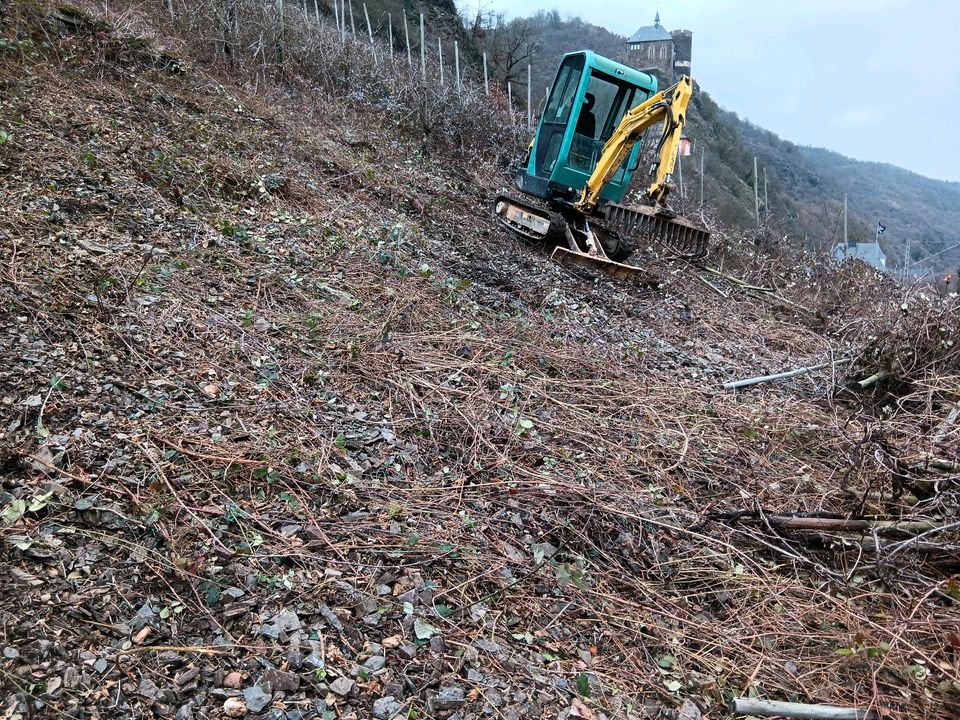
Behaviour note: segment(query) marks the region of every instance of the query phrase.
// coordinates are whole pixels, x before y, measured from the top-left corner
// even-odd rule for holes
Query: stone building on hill
[[[655,75],[661,87],[670,86],[682,75],[691,75],[692,47],[692,32],[688,30],[667,31],[661,24],[659,13],[657,11],[653,25],[641,27],[627,40],[626,63],[639,70]]]

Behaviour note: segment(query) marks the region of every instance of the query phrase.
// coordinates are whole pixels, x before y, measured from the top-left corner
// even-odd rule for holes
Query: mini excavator
[[[516,169],[515,182],[523,198],[499,194],[493,209],[499,221],[514,233],[535,240],[552,240],[558,243],[551,256],[562,263],[593,267],[624,279],[642,272],[640,268],[625,263],[640,241],[656,242],[671,256],[692,260],[705,255],[710,232],[675,213],[666,201],[674,186],[673,173],[693,86],[687,75],[668,89],[658,92],[656,78],[586,50],[563,56],[536,132],[523,164]],[[637,167],[644,131],[659,123],[663,125],[650,173],[653,179],[638,205],[622,203]]]

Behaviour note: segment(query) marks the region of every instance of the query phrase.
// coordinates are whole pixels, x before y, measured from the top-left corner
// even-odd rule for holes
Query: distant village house
[[[886,257],[878,243],[874,242],[848,242],[846,248],[843,243],[838,243],[834,248],[834,257],[841,262],[848,259],[858,259],[869,264],[878,269],[886,270]]]

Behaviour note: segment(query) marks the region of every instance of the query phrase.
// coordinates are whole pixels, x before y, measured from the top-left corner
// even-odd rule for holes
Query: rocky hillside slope
[[[469,95],[421,88],[415,78],[372,66],[367,47],[341,49],[330,28],[287,26],[286,64],[307,47],[298,69],[257,69],[263,53],[233,68],[208,61],[209,42],[134,5],[98,19],[87,10],[22,1],[0,17],[0,646],[0,708],[4,717],[349,718],[718,718],[731,695],[873,707],[897,719],[954,717],[960,708],[956,382],[960,369],[957,303],[902,289],[860,265],[835,270],[809,259],[759,252],[754,237],[720,232],[707,269],[641,257],[664,284],[658,290],[565,271],[542,249],[517,242],[492,222],[489,207],[517,138]],[[733,394],[722,381],[831,360],[848,363]]]

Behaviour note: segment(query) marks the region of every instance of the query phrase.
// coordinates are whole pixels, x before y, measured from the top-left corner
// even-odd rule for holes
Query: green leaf
[[[341,448],[339,449],[344,449],[346,444],[346,439],[344,433],[341,433],[336,436],[335,443],[336,447]]]
[[[591,695],[589,676],[584,673],[579,673],[576,678],[576,684],[578,693],[583,697],[590,697]]]
[[[674,656],[667,654],[668,655],[661,656],[658,660],[658,664],[661,668],[668,669],[672,668],[675,664],[675,660]]]
[[[425,620],[421,618],[417,618],[414,623],[414,633],[417,639],[424,640],[429,639],[435,635],[439,634],[439,631],[433,626]]]
[[[445,604],[441,604],[439,603],[434,606],[434,608],[438,616],[445,618],[450,617],[451,613],[450,607]]]
[[[45,507],[49,499],[53,494],[52,490],[47,492],[39,494],[33,497],[28,507],[28,512],[37,512]]]
[[[534,427],[534,423],[529,419],[525,418],[521,418],[518,423],[519,427],[525,430],[529,430]]]
[[[27,505],[25,501],[20,499],[14,499],[5,507],[0,515],[0,519],[2,519],[5,524],[13,524],[21,518],[26,510]]]
[[[67,388],[66,382],[66,378],[63,376],[59,376],[55,375],[50,378],[50,385],[54,390],[61,391]]]
[[[222,595],[222,589],[218,583],[210,581],[202,581],[199,585],[199,589],[205,593],[208,604],[212,606],[216,605],[220,602]]]
[[[683,688],[683,684],[676,680],[669,680],[664,683],[664,686],[671,692],[677,692]]]
[[[852,648],[840,648],[835,651],[835,654],[843,656],[848,656],[856,654],[856,650]]]
[[[420,537],[415,533],[411,533],[407,540],[407,545],[411,547],[415,546],[419,543]]]

